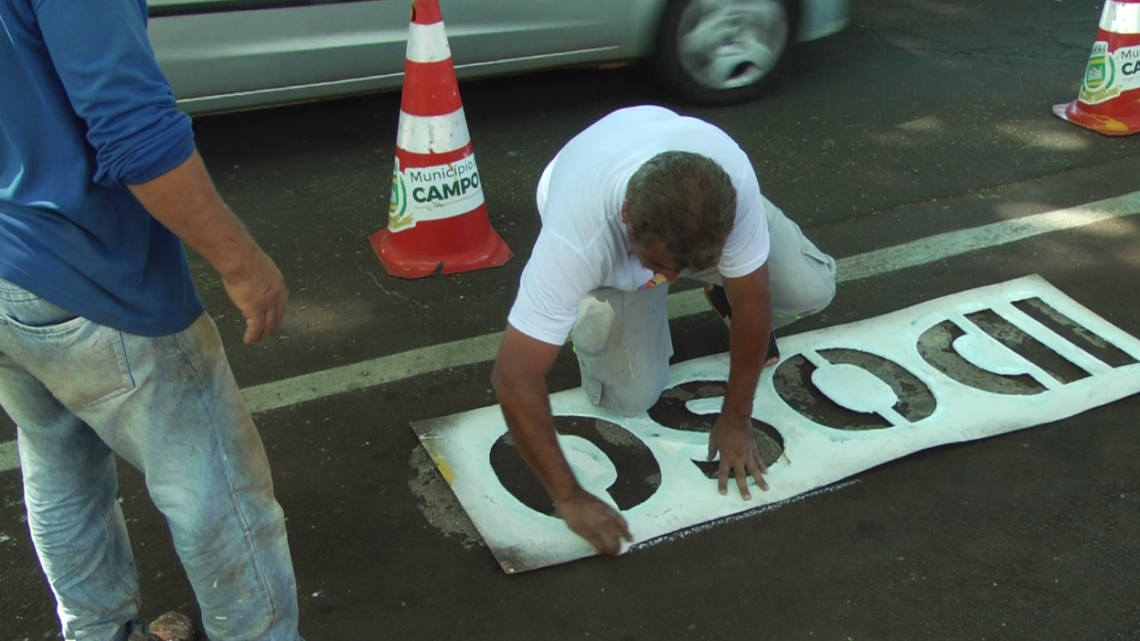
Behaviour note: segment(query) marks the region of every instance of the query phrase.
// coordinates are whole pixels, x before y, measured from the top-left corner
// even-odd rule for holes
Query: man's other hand
[[[720,454],[719,471],[719,490],[722,495],[727,494],[727,487],[730,470],[734,470],[737,483],[741,495],[746,501],[751,499],[747,481],[749,475],[753,476],[761,490],[768,491],[768,486],[762,475],[767,473],[767,468],[752,437],[750,419],[736,420],[721,414],[714,426],[709,436],[708,460],[712,461],[719,449]]]

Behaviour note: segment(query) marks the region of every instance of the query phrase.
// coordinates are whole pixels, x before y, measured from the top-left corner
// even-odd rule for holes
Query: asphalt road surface
[[[261,347],[241,344],[242,324],[207,265],[193,265],[209,310],[218,321],[237,379],[265,402],[254,404],[288,522],[306,639],[748,639],[852,641],[939,639],[1122,641],[1140,639],[1140,507],[1138,397],[1008,436],[928,451],[870,470],[834,490],[612,559],[596,558],[517,576],[502,573],[408,427],[415,421],[491,405],[490,355],[539,227],[533,192],[543,165],[570,136],[616,107],[661,103],[715,121],[752,155],[763,189],[826,251],[849,264],[870,252],[952,231],[982,247],[910,265],[880,261],[868,276],[844,281],[831,308],[787,330],[793,333],[868,318],[956,292],[1036,273],[1121,329],[1140,337],[1135,285],[1140,275],[1140,216],[1126,215],[997,245],[976,229],[1136,192],[1140,150],[1134,139],[1108,139],[1055,119],[1050,106],[1075,98],[1102,5],[1092,0],[856,0],[853,26],[834,38],[800,47],[780,91],[751,105],[699,110],[673,103],[637,69],[564,71],[461,85],[491,219],[516,254],[503,268],[419,281],[390,279],[372,253],[367,236],[385,225],[400,96],[392,94],[197,120],[198,143],[221,191],[282,268],[291,288],[291,306],[278,338]],[[0,639],[58,638],[53,600],[28,539],[19,472],[12,462],[14,427],[4,419],[0,435]],[[177,608],[198,617],[192,593],[138,472],[121,465],[121,493],[141,574],[144,617]],[[727,350],[727,334],[712,313],[675,315],[676,362]],[[552,392],[579,386],[575,362],[567,350],[548,380]],[[307,374],[304,385],[282,384]]]

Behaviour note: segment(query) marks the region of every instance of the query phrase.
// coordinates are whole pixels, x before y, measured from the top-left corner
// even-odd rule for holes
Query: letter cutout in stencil
[[[648,416],[658,424],[676,430],[706,435],[710,433],[717,419],[726,393],[726,380],[703,380],[690,382],[671,387],[663,392],[658,402],[647,411]],[[773,464],[783,452],[783,437],[771,425],[752,418],[752,436],[758,447],[762,459],[767,466]],[[719,455],[712,461],[707,461],[707,454],[690,460],[710,479],[718,479]],[[701,399],[715,399],[718,403],[715,413],[694,413],[689,407]],[[652,433],[651,437],[660,438],[660,433]]]
[[[1137,364],[1137,360],[1099,335],[1078,323],[1039,298],[1034,297],[1013,302],[1013,307],[1040,324],[1051,333],[1076,346],[1099,362],[1103,363],[1112,368],[1117,368]]]
[[[1000,394],[1034,395],[1088,378],[1094,372],[1111,366],[1096,357],[1088,347],[1088,340],[1079,338],[1089,332],[1043,302],[1013,301],[999,310],[982,310],[943,322],[927,331],[918,341],[919,350],[927,362],[952,379],[978,389]],[[1012,322],[1011,318],[1018,319],[1029,329],[1034,329],[1036,336]],[[1135,364],[1125,355],[1125,364]],[[1107,350],[1113,356],[1122,352]],[[1024,310],[1036,310],[1032,316]]]
[[[831,348],[797,355],[780,362],[774,375],[775,388],[781,398],[799,413],[817,423],[839,430],[859,430],[882,429],[921,421],[933,413],[937,403],[928,386],[905,367],[875,354],[851,349]]]
[[[982,367],[973,361],[975,352],[970,343],[958,343],[969,336],[956,322],[948,320],[940,323],[926,331],[917,342],[918,351],[926,361],[944,375],[964,385],[992,393],[1016,395],[1031,395],[1043,393],[1047,389],[1029,374],[998,373]],[[974,336],[973,341],[992,341],[992,338],[978,338]],[[965,349],[968,356],[963,356],[959,349]],[[1011,368],[1002,368],[1007,371]]]
[[[761,373],[751,414],[760,431],[783,446],[783,455],[769,453],[768,492],[752,491],[752,501],[744,501],[734,487],[723,497],[699,465],[707,455],[708,432],[723,404],[723,386],[729,371],[729,354],[718,354],[671,365],[669,390],[651,412],[622,417],[593,405],[581,387],[550,395],[562,447],[577,477],[586,487],[622,510],[638,545],[686,529],[785,501],[910,454],[941,445],[971,441],[1067,419],[1086,411],[1140,393],[1140,341],[1081,306],[1036,275],[947,296],[875,318],[781,338],[782,363]],[[490,406],[411,425],[502,568],[511,574],[594,556],[595,550],[551,513],[548,500],[508,442],[501,407]]]
[[[609,495],[619,509],[628,510],[648,500],[660,487],[660,469],[651,452],[638,438],[617,424],[601,419],[572,416],[557,416],[555,425],[564,454],[575,470],[579,482],[588,491],[597,495]],[[533,510],[554,516],[555,512],[549,497],[516,448],[509,434],[505,434],[493,444],[489,455],[491,465],[503,486],[519,501]]]

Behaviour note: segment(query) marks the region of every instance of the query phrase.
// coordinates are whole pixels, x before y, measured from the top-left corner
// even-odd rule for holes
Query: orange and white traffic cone
[[[1054,106],[1053,113],[1062,119],[1109,136],[1125,136],[1140,132],[1140,0],[1105,0],[1096,40],[1093,45],[1082,86],[1075,101]]]
[[[446,34],[438,0],[413,0],[388,222],[387,227],[370,237],[373,248],[389,275],[406,278],[419,278],[441,273],[448,274],[501,266],[511,259],[514,254],[490,224]]]

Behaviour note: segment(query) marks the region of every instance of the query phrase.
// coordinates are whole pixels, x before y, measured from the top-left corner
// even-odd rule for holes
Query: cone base
[[[514,253],[494,229],[490,229],[481,243],[458,253],[432,256],[415,254],[400,247],[392,241],[393,233],[386,228],[370,236],[370,241],[374,251],[388,274],[395,277],[410,279],[418,279],[440,274],[452,274],[499,267],[509,262]]]
[[[1107,136],[1119,137],[1140,133],[1140,114],[1118,118],[1091,112],[1079,99],[1071,102],[1053,106],[1053,112],[1056,116],[1074,124]]]

